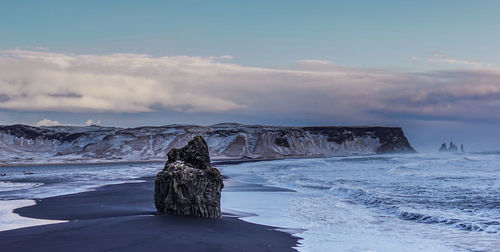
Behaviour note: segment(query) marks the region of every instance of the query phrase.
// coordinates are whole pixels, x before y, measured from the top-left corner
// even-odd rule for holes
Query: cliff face
[[[0,126],[0,163],[64,162],[69,161],[101,161],[106,160],[113,161],[165,159],[167,153],[173,148],[178,148],[183,146],[196,135],[202,135],[208,144],[212,159],[269,158],[335,156],[357,154],[369,154],[403,152],[414,152],[401,128],[393,127],[283,127],[252,125],[246,125],[227,123],[208,126],[182,125],[173,125],[157,127],[122,128],[93,126],[83,127],[59,126],[55,127],[34,127],[23,125]]]

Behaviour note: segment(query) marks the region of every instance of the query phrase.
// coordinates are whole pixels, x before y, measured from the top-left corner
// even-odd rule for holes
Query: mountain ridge
[[[207,140],[213,160],[230,159],[255,159],[311,157],[323,157],[345,155],[415,152],[400,127],[367,126],[290,126],[247,125],[236,123],[220,123],[211,126],[185,125],[145,126],[130,128],[95,126],[61,126],[37,127],[19,124],[14,125],[0,126],[0,163],[75,162],[110,161],[140,161],[165,158],[170,149],[181,147],[196,135],[203,135]]]

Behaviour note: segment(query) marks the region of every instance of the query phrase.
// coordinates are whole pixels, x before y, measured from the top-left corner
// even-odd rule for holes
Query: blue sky
[[[44,47],[58,52],[81,53],[106,53],[129,52],[156,55],[187,55],[198,56],[233,55],[235,63],[260,66],[283,65],[302,59],[320,59],[351,66],[385,68],[403,68],[408,71],[444,67],[437,64],[415,62],[412,57],[426,57],[438,51],[455,57],[496,64],[500,63],[500,50],[497,45],[500,38],[498,30],[500,1],[462,1],[458,0],[442,1],[140,1],[121,1],[1,1],[0,16],[0,48],[7,49],[15,48]]]
[[[496,128],[500,119],[500,58],[499,1],[193,1],[0,1],[0,124],[24,123],[34,125],[42,119],[58,124],[83,125],[88,119],[105,125],[132,126],[183,123],[209,124],[225,121],[260,124],[301,125],[395,125],[404,127],[411,140],[417,147],[438,146],[441,141],[455,140],[477,149],[499,148],[491,139],[500,140]],[[470,133],[479,129],[479,136]]]

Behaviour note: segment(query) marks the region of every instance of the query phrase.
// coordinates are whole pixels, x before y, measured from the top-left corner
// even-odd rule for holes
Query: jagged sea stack
[[[180,149],[173,149],[167,154],[168,159],[163,170],[157,174],[155,184],[154,200],[158,215],[172,214],[212,218],[221,218],[220,202],[221,192],[223,186],[223,182],[221,174],[216,168],[211,166],[207,143],[202,136],[196,136],[184,147]]]
[[[446,146],[446,143],[443,143],[439,149],[439,152],[447,152],[448,150]]]

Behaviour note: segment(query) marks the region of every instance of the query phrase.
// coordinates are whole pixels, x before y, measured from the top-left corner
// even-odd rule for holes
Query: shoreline
[[[111,164],[133,164],[156,163],[165,163],[167,159],[154,159],[152,160],[135,160],[113,161],[101,161],[97,160],[88,162],[76,162],[72,161],[64,162],[58,162],[50,163],[52,162],[28,163],[16,163],[0,164],[0,168],[3,167],[19,167],[42,166],[46,166],[50,165],[54,166],[75,165],[88,165]],[[212,159],[211,165],[219,165],[236,164],[250,162],[256,162],[269,161],[289,159],[317,158],[323,158],[321,157],[286,157],[282,158],[266,158],[244,159]]]
[[[15,209],[13,212],[23,217],[52,220],[70,220],[66,223],[27,227],[0,232],[0,246],[8,251],[15,250],[31,251],[40,250],[74,250],[74,245],[78,244],[80,250],[157,250],[163,246],[176,251],[198,251],[201,245],[209,251],[294,251],[299,239],[275,227],[250,223],[240,219],[252,214],[223,209],[223,219],[209,219],[179,216],[156,216],[156,210],[153,203],[154,177],[146,177],[144,182],[126,183],[102,186],[93,191],[51,197],[37,200],[35,205]],[[264,190],[259,185],[249,184],[244,186],[246,190],[252,190],[259,191]],[[242,185],[232,185],[228,183],[226,190],[240,190]],[[117,242],[126,242],[126,246],[116,246]],[[279,188],[266,187],[265,190],[279,190]],[[80,240],[87,240],[83,244]]]
[[[5,231],[18,229],[28,227],[44,225],[61,223],[66,221],[57,220],[37,219],[33,218],[23,217],[15,213],[14,214],[14,210],[25,207],[35,205],[36,201],[32,199],[20,199],[16,200],[0,200],[0,232]]]
[[[272,158],[215,158],[211,158],[211,165],[217,165],[236,164],[250,162],[255,162],[270,161],[283,160],[306,159],[328,158],[341,157],[375,156],[380,156],[390,154],[397,154],[395,153],[359,153],[355,154],[331,155],[303,156],[288,156]],[[88,162],[83,162],[76,160],[68,160],[65,162],[45,162],[23,163],[0,163],[0,167],[16,167],[43,166],[52,165],[56,166],[69,165],[88,165],[111,164],[132,164],[155,163],[163,163],[167,160],[166,159],[136,160],[107,161],[103,160],[91,160]],[[417,154],[418,152],[412,153],[396,153],[399,154]]]

